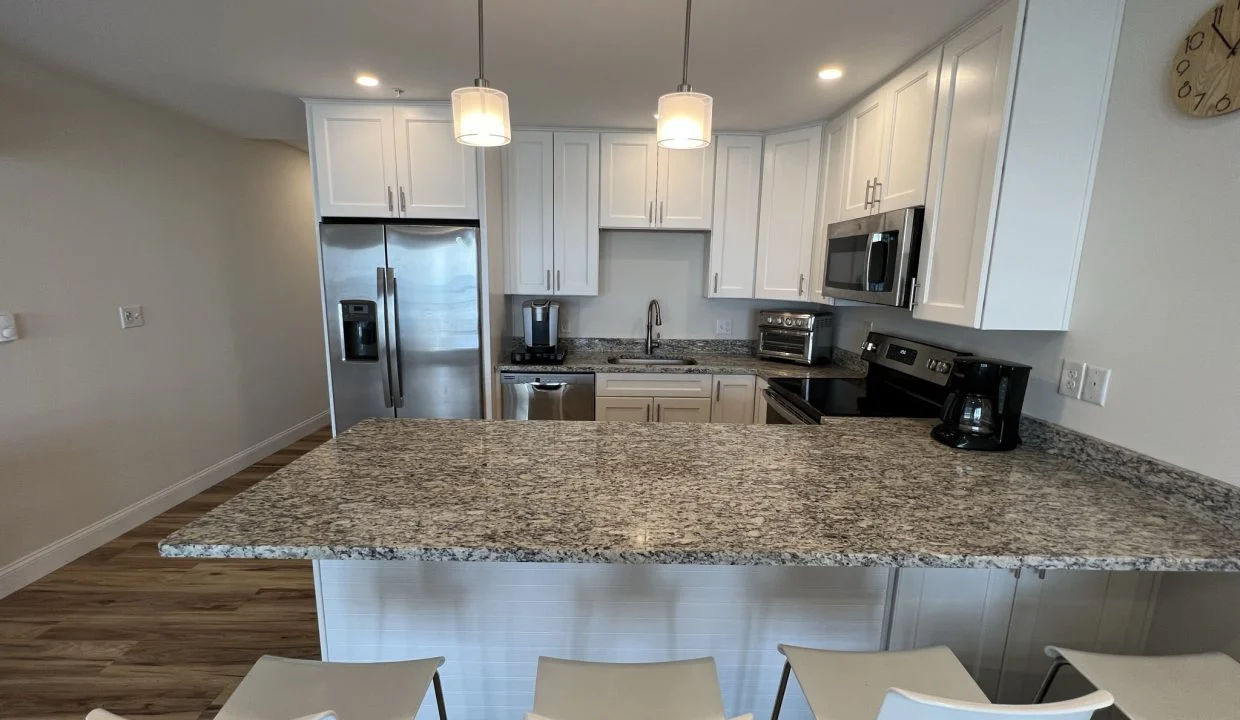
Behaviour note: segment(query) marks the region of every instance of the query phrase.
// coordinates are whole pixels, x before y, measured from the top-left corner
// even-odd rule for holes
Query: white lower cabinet
[[[718,423],[752,424],[755,419],[754,414],[756,378],[751,375],[714,375],[714,400],[709,422]]]
[[[657,397],[653,398],[656,422],[667,423],[672,422],[705,423],[711,422],[712,408],[711,398],[665,398]]]
[[[766,424],[767,406],[765,392],[770,385],[764,378],[755,378],[754,408],[753,410],[754,424]]]
[[[595,421],[632,422],[647,422],[653,420],[653,398],[645,397],[596,397],[595,404]]]

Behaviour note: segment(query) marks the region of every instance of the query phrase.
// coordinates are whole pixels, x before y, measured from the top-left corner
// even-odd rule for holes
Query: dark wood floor
[[[100,706],[125,716],[171,720],[209,720],[250,667],[262,654],[318,659],[319,651],[311,570],[308,562],[210,561],[159,558],[155,545],[160,539],[330,438],[325,428],[269,457],[14,594],[0,600],[0,717],[28,720],[82,720],[87,711]]]

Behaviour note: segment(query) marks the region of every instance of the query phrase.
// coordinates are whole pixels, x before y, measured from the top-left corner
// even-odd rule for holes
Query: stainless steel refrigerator
[[[477,228],[373,223],[323,223],[320,227],[323,278],[334,433],[339,433],[368,417],[451,418],[480,418],[482,413],[482,376],[478,233]]]

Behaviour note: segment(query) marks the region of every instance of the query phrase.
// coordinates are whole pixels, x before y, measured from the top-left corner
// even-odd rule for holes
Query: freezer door
[[[389,337],[386,331],[388,310],[384,302],[386,263],[383,225],[323,224],[320,230],[334,431],[339,434],[364,418],[395,416],[390,390],[392,359],[389,353]]]
[[[389,225],[386,229],[389,273],[388,290],[392,309],[390,323],[393,340],[393,357],[397,359],[393,372],[393,390],[397,417],[422,418],[482,418],[482,372],[478,245],[476,228]]]

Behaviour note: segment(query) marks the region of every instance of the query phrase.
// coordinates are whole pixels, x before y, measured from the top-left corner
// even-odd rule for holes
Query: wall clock
[[[1175,105],[1188,114],[1199,117],[1210,117],[1240,110],[1240,0],[1223,0],[1198,21],[1180,42],[1171,67],[1171,94]]]

